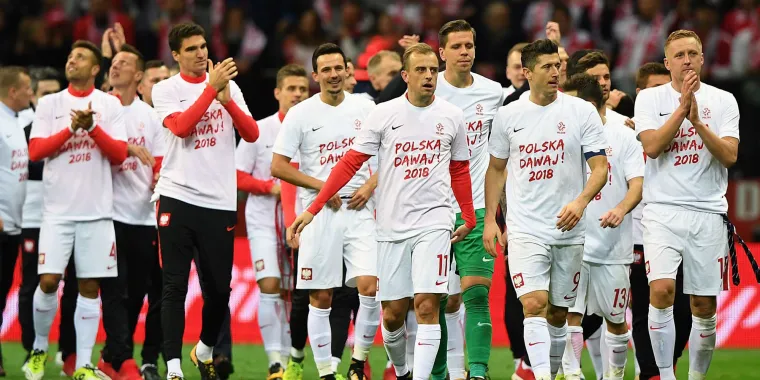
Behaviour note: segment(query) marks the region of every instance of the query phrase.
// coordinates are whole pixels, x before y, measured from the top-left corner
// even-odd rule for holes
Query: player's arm
[[[115,98],[114,101],[106,105],[107,109],[111,112],[107,120],[109,129],[115,135],[112,136],[101,126],[92,121],[92,128],[87,131],[89,135],[112,164],[119,165],[128,157],[128,146],[126,140],[123,116],[123,107]],[[88,105],[87,113],[92,114],[91,101]]]
[[[364,207],[371,197],[378,183],[378,173],[374,173],[359,189],[355,190],[350,199],[347,205],[349,209],[360,209]]]
[[[645,152],[647,156],[654,159],[658,158],[671,143],[684,120],[689,114],[691,106],[691,95],[698,84],[698,77],[694,74],[690,72],[685,77],[681,91],[682,96],[679,105],[673,112],[670,117],[663,125],[658,127],[654,121],[654,113],[657,112],[657,105],[649,101],[652,96],[644,96],[636,100],[634,115],[636,120],[636,128],[638,133],[638,137],[642,144]]]
[[[489,254],[493,256],[497,255],[496,246],[496,242],[503,247],[506,245],[506,240],[500,229],[496,220],[497,211],[500,199],[504,191],[507,177],[507,166],[510,149],[510,143],[507,131],[507,124],[502,119],[502,112],[497,112],[492,122],[492,131],[488,142],[490,158],[488,167],[486,171],[484,188],[485,194],[485,204],[486,210],[484,220],[484,226],[483,241],[484,247]]]
[[[233,124],[238,131],[243,140],[247,142],[255,142],[259,136],[259,129],[257,123],[250,114],[242,93],[240,89],[235,82],[230,81],[227,87],[222,91],[230,91],[231,99],[226,102],[221,102],[232,118]]]
[[[612,209],[608,211],[599,218],[600,225],[603,229],[609,227],[614,228],[618,227],[623,221],[624,217],[636,207],[640,202],[642,198],[643,177],[635,177],[627,180],[628,189],[623,200]]]
[[[266,195],[271,193],[275,185],[274,180],[266,180],[253,177],[251,174],[255,168],[255,158],[257,154],[258,146],[256,143],[251,143],[241,140],[236,149],[235,154],[237,185],[238,190],[257,195]],[[276,190],[279,195],[279,188]]]
[[[55,154],[58,150],[67,140],[73,136],[74,129],[72,127],[66,128],[56,133],[51,135],[52,125],[52,106],[49,102],[51,101],[51,97],[43,97],[39,101],[30,133],[29,144],[29,157],[31,161],[40,161]]]
[[[701,121],[699,115],[699,110],[696,99],[692,94],[691,107],[688,119],[694,126],[709,152],[726,168],[729,168],[735,164],[738,158],[739,134],[739,113],[738,106],[734,97],[730,96],[730,103],[723,116],[725,119],[723,124],[719,128],[720,136],[714,132]]]
[[[332,197],[351,180],[365,162],[371,158],[371,155],[361,153],[352,149],[347,152],[344,156],[332,170],[330,175],[314,201],[306,211],[315,216],[324,206],[327,202]]]
[[[154,86],[152,95],[154,104],[160,115],[168,115],[163,118],[163,126],[168,129],[176,136],[183,138],[189,137],[197,124],[203,116],[217,95],[217,91],[208,83],[205,89],[196,101],[187,109],[183,111],[179,107],[179,95],[170,93],[172,89],[168,86]]]
[[[280,183],[281,188],[281,192],[280,196],[283,209],[283,213],[286,226],[290,226],[296,218],[295,209],[296,200],[297,194],[297,187],[284,181]],[[291,162],[290,165],[297,169],[298,169],[298,163]]]
[[[299,187],[311,189],[318,191],[322,189],[324,182],[318,179],[305,174],[299,170],[293,167],[290,163],[291,158],[280,154],[274,153],[272,158],[271,171],[272,176],[286,182]]]

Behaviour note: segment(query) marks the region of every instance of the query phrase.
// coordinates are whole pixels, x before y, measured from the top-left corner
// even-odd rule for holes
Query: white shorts
[[[343,286],[343,266],[345,261],[346,271],[346,277],[345,284],[350,287],[356,287],[356,277],[363,276],[377,276],[377,255],[376,224],[373,213],[374,208],[366,207],[360,210],[348,210],[346,201],[338,212],[325,207],[301,233],[298,260],[298,270],[297,289],[330,289]]]
[[[585,314],[596,314],[615,324],[625,323],[626,309],[630,299],[630,266],[626,264],[597,264],[583,261],[577,288],[577,299],[575,305],[568,310],[572,313]]]
[[[114,228],[112,219],[102,219],[89,221],[43,220],[40,229],[38,248],[38,274],[64,274],[73,250],[75,265],[78,278],[98,278],[117,277],[118,273],[117,264],[117,253]]]
[[[377,301],[392,301],[412,297],[416,294],[447,294],[450,269],[451,247],[451,230],[431,230],[401,241],[384,241],[378,242],[378,278]]]
[[[460,276],[456,274],[457,267],[455,260],[450,266],[451,268],[449,273],[448,294],[453,295],[461,294],[461,280]],[[453,251],[449,256],[450,259],[453,259]]]
[[[644,207],[642,221],[645,258],[645,266],[649,282],[659,279],[675,279],[679,266],[683,260],[683,292],[690,295],[717,296],[722,290],[722,277],[728,250],[728,242],[727,229],[720,214],[692,211],[677,207],[649,204]]]
[[[252,264],[255,271],[256,282],[266,278],[281,278],[281,288],[285,290],[292,290],[291,271],[292,273],[290,259],[287,253],[288,249],[283,238],[278,245],[278,239],[276,235],[271,233],[258,233],[252,228],[247,230],[253,232],[248,235]]]
[[[518,298],[528,293],[536,291],[549,291],[549,301],[552,305],[562,307],[572,307],[575,303],[579,276],[584,246],[580,244],[572,245],[548,245],[527,237],[516,237],[508,240],[508,264],[510,273]]]

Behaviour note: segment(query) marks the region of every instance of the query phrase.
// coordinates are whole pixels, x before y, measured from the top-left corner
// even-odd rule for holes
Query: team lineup
[[[715,347],[717,295],[728,286],[729,262],[736,266],[733,226],[727,216],[728,169],[738,158],[739,112],[734,95],[700,81],[703,43],[693,31],[677,30],[665,40],[665,63],[647,63],[638,72],[634,117],[630,119],[611,109],[610,60],[599,50],[563,51],[556,22],[547,24],[547,38],[513,47],[507,57],[509,88],[473,72],[477,32],[465,20],[454,20],[440,28],[438,52],[415,37],[404,37],[402,55],[383,50],[368,62],[374,91],[399,90],[389,101],[353,93],[353,65],[338,45],[323,43],[313,52],[311,71],[293,63],[278,70],[274,92],[279,108],[274,115],[255,121],[236,82],[237,68],[233,58],[214,63],[209,58],[205,31],[193,22],[175,25],[168,40],[180,73],[170,76],[165,66],[145,61],[138,49],[123,43],[117,51],[79,40],[74,44],[65,67],[69,88],[55,87],[35,101],[30,128],[19,128],[9,140],[12,171],[0,173],[15,201],[11,211],[0,210],[0,229],[21,243],[21,222],[38,214],[36,246],[36,261],[26,262],[19,306],[28,316],[22,326],[24,347],[29,353],[23,368],[27,380],[45,378],[50,331],[59,308],[59,282],[74,283],[73,343],[62,351],[63,373],[76,379],[160,379],[156,365],[160,351],[167,363],[167,380],[185,379],[181,364],[188,282],[194,261],[203,294],[202,330],[189,356],[203,380],[229,377],[229,314],[238,191],[246,193],[245,222],[259,292],[258,323],[267,357],[268,379],[303,380],[307,338],[320,379],[369,380],[368,356],[379,329],[387,356],[386,379],[488,379],[492,345],[491,290],[495,262],[503,251],[508,265],[507,322],[516,368],[512,380],[582,379],[581,354],[586,344],[598,379],[623,380],[631,343],[638,378],[676,379],[674,368],[688,341],[688,380],[706,379]],[[137,321],[146,294],[150,302],[142,367],[132,357]],[[2,68],[0,82],[31,90],[31,76],[17,68]],[[337,373],[351,320],[355,331],[348,373]],[[111,58],[109,94],[94,88],[103,57]],[[99,362],[93,367],[92,354],[101,317],[107,337]],[[309,95],[309,75],[319,86],[319,93]],[[37,212],[29,207],[34,180]]]

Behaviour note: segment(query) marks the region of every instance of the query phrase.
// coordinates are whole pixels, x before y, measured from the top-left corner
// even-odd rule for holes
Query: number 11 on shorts
[[[440,277],[447,275],[449,270],[449,266],[448,261],[449,255],[447,254],[438,254],[437,257],[438,258],[439,276]]]

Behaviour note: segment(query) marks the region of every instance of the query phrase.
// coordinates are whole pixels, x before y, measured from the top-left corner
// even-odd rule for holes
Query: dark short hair
[[[35,68],[30,70],[30,74],[32,90],[36,93],[40,81],[54,80],[58,82],[60,86],[61,80],[61,74],[55,69],[51,67],[44,67],[40,68]]]
[[[71,50],[78,48],[83,48],[91,51],[94,56],[95,61],[95,65],[100,66],[103,58],[101,50],[94,44],[92,42],[84,40],[77,40],[71,45]]]
[[[23,67],[19,66],[7,66],[3,67],[0,67],[0,96],[7,96],[10,88],[14,87],[19,85],[21,74],[28,74],[27,70]]]
[[[655,75],[665,75],[669,77],[671,75],[669,71],[663,63],[655,62],[651,62],[645,64],[639,68],[636,78],[636,86],[641,89],[645,89],[648,82],[650,76]]]
[[[589,74],[581,73],[567,79],[563,84],[563,92],[569,92],[576,91],[579,98],[594,103],[597,108],[604,107],[603,90],[597,79],[590,75]]]
[[[145,70],[156,68],[160,68],[166,66],[164,62],[160,60],[150,60],[145,63]]]
[[[318,71],[317,61],[318,57],[323,55],[334,54],[339,54],[343,57],[344,65],[347,68],[347,63],[345,54],[339,46],[335,44],[331,43],[324,43],[319,46],[314,52],[312,56],[312,67],[314,72]]]
[[[172,51],[179,52],[181,48],[184,39],[195,36],[199,35],[205,37],[205,32],[203,28],[199,25],[191,22],[186,22],[188,23],[183,23],[173,26],[169,33],[168,39],[170,48]]]
[[[137,57],[137,67],[138,71],[144,71],[145,69],[145,61],[144,57],[140,51],[138,49],[131,45],[124,43],[121,48],[119,52],[125,52],[136,55]]]
[[[604,52],[600,50],[585,50],[582,54],[574,53],[572,58],[573,63],[571,64],[569,59],[567,70],[567,78],[571,77],[574,75],[584,73],[588,70],[600,64],[604,65],[610,68],[609,60]]]
[[[476,38],[476,30],[466,21],[461,19],[447,22],[441,27],[438,34],[439,42],[439,47],[445,48],[446,44],[448,40],[448,35],[455,32],[472,32],[474,42]]]
[[[522,66],[531,70],[533,70],[540,56],[547,55],[558,54],[558,47],[555,43],[548,39],[539,39],[527,45],[522,49],[521,60]]]
[[[303,66],[296,64],[288,64],[279,69],[276,75],[276,84],[277,88],[281,88],[283,82],[285,78],[294,76],[299,77],[308,78],[305,68]]]

